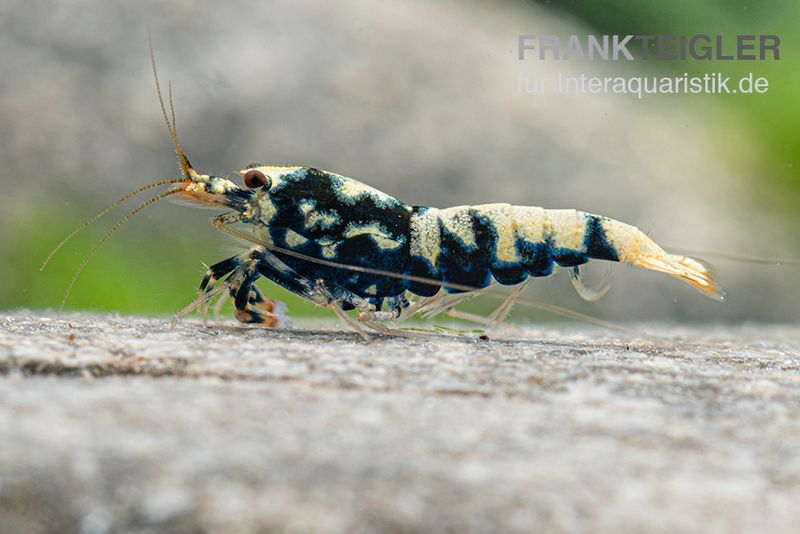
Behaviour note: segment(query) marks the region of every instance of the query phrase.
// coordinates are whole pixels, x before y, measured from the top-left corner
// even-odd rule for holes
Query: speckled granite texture
[[[184,322],[172,331],[165,319],[79,315],[52,316],[21,312],[0,317],[0,532],[213,531],[380,532],[451,531],[628,532],[791,532],[800,520],[800,327],[639,328],[640,334],[620,334],[585,328],[509,327],[486,340],[431,335],[417,339],[375,338],[369,345],[330,322],[323,329],[276,332]]]

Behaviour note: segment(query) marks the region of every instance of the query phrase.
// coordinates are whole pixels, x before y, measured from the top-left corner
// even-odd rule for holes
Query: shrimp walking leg
[[[211,300],[221,294],[220,299],[214,307],[215,316],[228,296],[233,299],[235,308],[235,317],[242,323],[261,325],[268,328],[285,326],[289,323],[285,315],[286,306],[281,302],[266,298],[254,284],[256,280],[262,276],[258,269],[258,249],[254,249],[246,253],[228,258],[209,267],[200,285],[200,295],[190,304],[175,314],[173,324],[195,309],[202,309],[204,324],[206,323],[208,307]]]

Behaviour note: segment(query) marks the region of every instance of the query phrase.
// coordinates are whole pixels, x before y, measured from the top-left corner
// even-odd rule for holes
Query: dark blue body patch
[[[608,241],[602,223],[602,218],[594,215],[588,215],[584,244],[587,256],[593,259],[600,259],[612,261],[619,261],[618,253],[615,249]]]
[[[437,282],[441,280],[439,271],[433,267],[429,259],[418,256],[411,256],[409,262],[409,268],[406,272],[412,276],[422,279],[429,280],[432,282],[427,282],[411,280],[408,284],[408,290],[417,295],[426,297],[435,295],[442,287]]]
[[[588,262],[588,256],[583,251],[564,248],[552,248],[552,255],[555,262],[562,267],[571,267],[581,265]]]
[[[438,272],[437,279],[441,280],[446,283],[474,288],[484,288],[491,282],[490,274],[490,257],[479,244],[478,234],[481,229],[480,225],[476,227],[474,214],[470,213],[472,223],[476,236],[476,245],[465,245],[461,239],[448,230],[440,220],[439,225],[441,250],[438,256],[436,267]],[[445,290],[449,293],[462,293],[463,289],[445,286]]]
[[[547,242],[539,242],[533,243],[519,238],[516,243],[517,251],[521,259],[521,264],[525,266],[527,272],[534,277],[541,277],[548,276],[553,273],[554,262],[552,250],[552,246]]]

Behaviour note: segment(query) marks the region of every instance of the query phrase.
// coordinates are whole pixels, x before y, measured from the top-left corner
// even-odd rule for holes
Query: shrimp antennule
[[[143,203],[134,209],[112,226],[96,245],[90,251],[82,260],[72,277],[66,289],[59,309],[63,309],[69,295],[77,279],[88,263],[102,246],[120,228],[137,214],[147,207],[171,195],[182,191],[182,189],[176,188],[159,194]]]
[[[73,230],[70,234],[63,238],[61,242],[51,251],[40,267],[40,271],[43,271],[58,251],[69,241],[80,232],[91,225],[119,205],[140,193],[153,188],[169,184],[180,183],[184,181],[183,179],[170,179],[155,182],[141,187],[121,197],[114,201],[105,208]]]

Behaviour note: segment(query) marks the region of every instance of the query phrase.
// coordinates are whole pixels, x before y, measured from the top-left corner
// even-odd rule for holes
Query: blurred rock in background
[[[0,6],[0,117],[2,174],[0,275],[9,282],[0,290],[0,308],[56,306],[72,270],[113,218],[78,240],[44,273],[37,272],[40,262],[60,237],[113,199],[140,185],[177,175],[176,164],[156,100],[147,47],[147,25],[151,28],[162,82],[172,79],[179,134],[195,167],[205,172],[227,174],[257,160],[314,166],[357,178],[413,204],[450,205],[501,202],[587,210],[637,225],[663,245],[751,256],[800,257],[794,209],[798,204],[765,176],[764,156],[723,96],[705,95],[637,99],[631,96],[518,94],[519,74],[546,76],[614,73],[656,75],[651,61],[616,64],[574,61],[518,61],[516,46],[519,33],[586,34],[594,30],[547,7],[526,2],[381,2],[155,2],[89,2],[27,2]],[[70,307],[166,313],[189,301],[206,264],[242,247],[215,233],[205,221],[211,213],[165,203],[146,212],[111,241],[77,283]],[[612,319],[741,320],[795,320],[799,313],[797,265],[768,266],[709,257],[729,295],[722,306],[665,277],[618,266],[613,290],[598,304],[582,304],[563,275],[532,284],[531,297]]]

